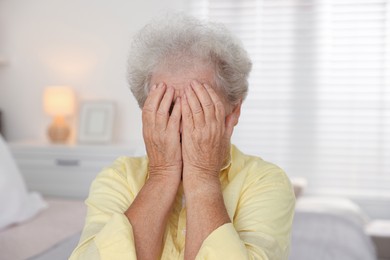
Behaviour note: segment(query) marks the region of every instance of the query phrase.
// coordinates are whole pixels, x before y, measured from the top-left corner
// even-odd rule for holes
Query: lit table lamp
[[[75,107],[75,96],[72,88],[64,86],[52,86],[46,88],[44,92],[44,109],[47,114],[53,116],[53,120],[52,124],[48,127],[48,135],[51,141],[55,143],[65,143],[70,135],[70,128],[68,124],[65,119],[66,116],[70,116],[74,113]]]

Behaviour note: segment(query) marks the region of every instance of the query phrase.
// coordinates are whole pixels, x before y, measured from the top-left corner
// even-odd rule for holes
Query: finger
[[[174,89],[171,87],[167,87],[162,99],[157,110],[156,115],[156,127],[161,130],[165,130],[167,126],[169,118],[169,112],[174,96]]]
[[[208,84],[204,84],[205,88],[208,93],[214,104],[215,111],[215,115],[218,122],[223,123],[225,122],[225,108],[223,103],[221,99],[217,94],[213,88],[209,85]]]
[[[215,112],[214,103],[205,87],[197,81],[193,80],[191,83],[191,85],[194,91],[197,96],[200,103],[203,109],[204,114],[206,123],[215,120]]]
[[[192,113],[188,103],[188,100],[185,94],[182,96],[181,103],[182,113],[183,131],[184,132],[188,129],[192,130],[193,128],[194,130],[194,125]]]
[[[191,86],[187,86],[189,87],[186,87],[185,92],[186,100],[189,106],[193,119],[194,127],[199,126],[203,126],[205,125],[205,121],[203,109],[194,91]]]
[[[180,97],[178,97],[175,102],[172,112],[169,118],[168,126],[167,127],[169,131],[173,131],[179,133],[180,129],[181,114],[182,112],[181,106],[181,102]]]
[[[143,120],[152,120],[154,123],[155,115],[165,91],[165,84],[161,83],[160,84],[152,86],[152,87],[144,104],[144,106],[142,110],[142,114]]]

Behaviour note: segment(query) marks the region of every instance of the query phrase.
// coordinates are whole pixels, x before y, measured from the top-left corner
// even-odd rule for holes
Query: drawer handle
[[[73,159],[56,159],[56,165],[61,166],[79,166],[79,160],[75,159],[71,160]]]

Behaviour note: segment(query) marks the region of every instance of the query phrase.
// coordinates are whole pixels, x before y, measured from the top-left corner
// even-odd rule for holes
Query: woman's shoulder
[[[257,182],[257,181],[278,183],[290,186],[290,182],[288,177],[283,169],[277,165],[273,163],[267,161],[258,156],[245,154],[235,146],[232,144],[232,174],[240,175],[246,179],[245,182]]]
[[[116,159],[109,168],[110,168],[116,171],[128,175],[126,174],[131,174],[135,172],[140,173],[144,173],[146,174],[145,170],[147,169],[148,165],[148,161],[146,156],[135,157],[121,156]]]
[[[148,160],[146,156],[137,157],[133,157],[121,156],[116,159],[111,165],[104,168],[102,170],[97,177],[95,181],[104,180],[108,178],[112,180],[116,179],[129,185],[131,189],[135,191],[140,189],[142,187],[146,180],[148,172],[147,170],[148,166]]]

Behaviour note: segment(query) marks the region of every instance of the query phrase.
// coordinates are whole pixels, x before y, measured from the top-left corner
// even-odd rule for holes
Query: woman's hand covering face
[[[178,97],[170,114],[171,105],[174,100],[174,91],[173,87],[167,87],[165,84],[161,83],[152,87],[146,100],[142,111],[143,131],[143,136],[149,160],[149,171],[150,177],[157,175],[166,175],[169,177],[180,178],[182,170],[182,154],[180,140],[181,103]]]
[[[192,81],[190,86],[186,87],[184,96],[182,99],[182,148],[184,170],[183,174],[198,175],[206,174],[206,176],[212,174],[217,178],[230,149],[230,140],[234,126],[234,121],[231,116],[226,117],[224,105],[222,101],[213,88],[206,84],[201,84],[196,81]]]
[[[175,90],[170,86],[160,83],[152,87],[144,106],[142,113],[143,127],[143,135],[149,160],[149,170],[151,176],[165,174],[169,176],[181,176],[183,168],[192,175],[204,174],[208,175],[212,174],[217,177],[229,152],[230,146],[230,139],[235,125],[231,115],[225,118],[226,114],[224,104],[213,88],[206,84],[202,84],[193,80],[190,85],[185,88],[183,98],[178,97],[174,102]]]

